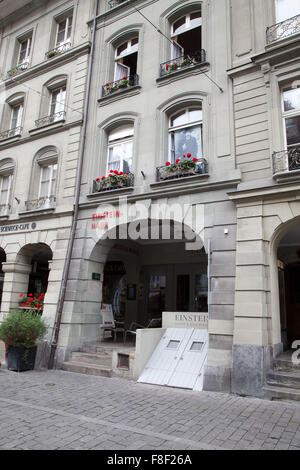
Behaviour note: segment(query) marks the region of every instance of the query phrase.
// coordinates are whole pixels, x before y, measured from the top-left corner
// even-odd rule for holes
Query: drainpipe
[[[210,285],[211,279],[210,281],[211,271],[211,241],[212,240],[208,239],[207,252],[208,250],[208,262],[207,269],[208,287],[208,294],[207,298],[208,310],[208,320],[209,322],[210,312],[210,295],[211,289]]]
[[[52,333],[50,354],[48,364],[48,368],[51,369],[54,367],[54,359],[57,346],[62,316],[63,304],[64,304],[66,289],[70,266],[78,218],[80,191],[85,144],[86,136],[90,90],[92,70],[94,54],[96,23],[99,0],[96,0],[94,14],[92,30],[92,38],[88,69],[87,86],[84,107],[82,133],[80,145],[78,167],[75,190],[74,210],[70,235],[67,250],[59,296],[56,313],[53,331]]]

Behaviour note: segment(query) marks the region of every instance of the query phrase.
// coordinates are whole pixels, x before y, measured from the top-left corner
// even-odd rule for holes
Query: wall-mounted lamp
[[[20,203],[20,201],[16,196],[15,199],[16,200],[19,205]]]
[[[143,171],[141,169],[141,173],[143,177],[144,180],[146,177]]]

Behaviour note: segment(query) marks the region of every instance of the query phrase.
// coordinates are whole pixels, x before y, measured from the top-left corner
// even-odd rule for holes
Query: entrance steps
[[[300,364],[296,364],[292,362],[291,356],[294,351],[286,351],[273,360],[273,368],[268,373],[266,377],[266,383],[262,390],[266,391],[270,398],[277,399],[293,400],[300,401]]]
[[[114,365],[113,367],[114,359],[113,361],[114,355],[119,353],[123,356],[128,356],[128,365],[129,363],[129,357],[134,351],[134,345],[124,345],[123,343],[103,342],[101,343],[89,343],[82,346],[79,351],[72,352],[69,360],[63,363],[62,369],[66,371],[75,372],[92,375],[107,377],[124,376],[124,367],[119,372]]]

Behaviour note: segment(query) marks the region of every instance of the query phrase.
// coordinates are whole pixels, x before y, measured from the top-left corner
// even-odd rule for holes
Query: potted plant
[[[119,82],[118,87],[121,88],[126,88],[128,86],[129,82],[126,76],[124,76]]]
[[[18,69],[19,68],[15,67],[9,71],[8,72],[9,77],[11,77],[15,75],[16,73],[17,75]]]
[[[47,53],[47,58],[51,58],[57,55],[58,54],[58,50],[56,49],[54,49],[50,51]]]
[[[6,317],[0,325],[0,339],[5,343],[7,356],[7,367],[9,370],[18,371],[32,370],[34,366],[37,348],[36,342],[45,336],[48,326],[38,313],[34,310],[28,310],[14,309]]]
[[[168,160],[165,164],[166,170],[166,177],[179,176],[183,176],[189,174],[201,173],[202,169],[197,166],[198,158],[192,158],[190,153],[186,154],[188,155],[183,155],[182,159],[178,158],[174,163],[170,163]]]
[[[96,181],[96,191],[101,191],[107,189],[115,189],[119,187],[123,187],[128,185],[128,173],[125,173],[125,175],[122,171],[114,170],[110,170],[108,177],[102,176],[101,180],[100,178],[96,178],[95,183]]]

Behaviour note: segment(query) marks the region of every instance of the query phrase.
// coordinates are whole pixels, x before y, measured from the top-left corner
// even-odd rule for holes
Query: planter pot
[[[7,366],[8,370],[17,371],[19,372],[29,370],[33,370],[37,351],[37,346],[29,347],[31,348],[12,346],[14,345],[9,345],[7,349]]]

